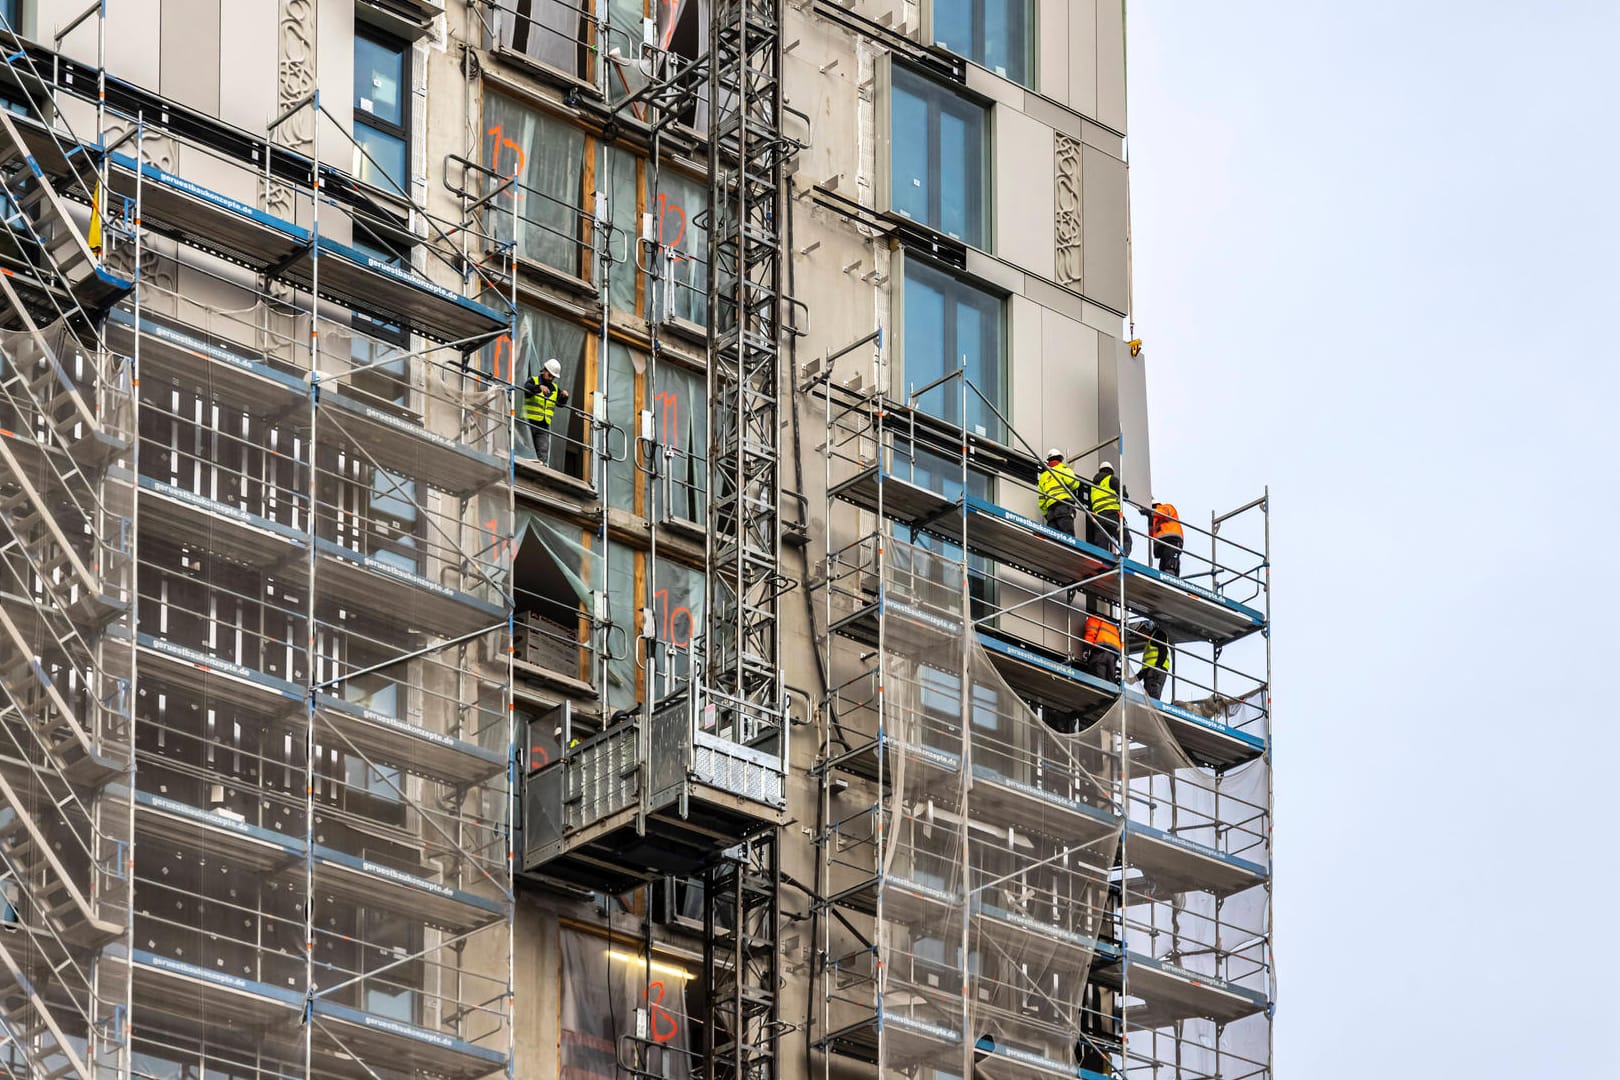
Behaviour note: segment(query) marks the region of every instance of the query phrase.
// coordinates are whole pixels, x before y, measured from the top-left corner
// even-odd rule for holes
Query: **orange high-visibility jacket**
[[[1167,503],[1153,503],[1150,525],[1150,538],[1157,539],[1169,536],[1184,537],[1184,532],[1174,505]]]
[[[1091,614],[1085,622],[1083,635],[1085,643],[1106,647],[1118,652],[1123,651],[1118,627],[1113,623]]]

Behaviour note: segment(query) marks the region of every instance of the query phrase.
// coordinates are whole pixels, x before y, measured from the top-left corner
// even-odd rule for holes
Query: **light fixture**
[[[694,974],[676,965],[655,961],[647,965],[651,971],[675,977],[685,981],[695,978]],[[608,949],[608,955],[610,959],[629,964],[644,965],[644,957],[612,949]]]

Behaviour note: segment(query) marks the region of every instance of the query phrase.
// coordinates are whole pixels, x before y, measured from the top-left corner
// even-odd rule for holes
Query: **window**
[[[902,457],[910,461],[910,482],[951,499],[957,499],[963,492],[962,472],[959,464],[923,448],[897,445],[895,469],[904,476],[905,464]],[[972,619],[979,620],[989,615],[994,608],[996,594],[993,561],[984,556],[969,554],[967,561]],[[907,539],[917,546],[951,560],[960,560],[964,552],[959,545],[917,529],[911,529]],[[990,474],[970,468],[967,473],[967,494],[992,502]]]
[[[517,314],[517,347],[514,352],[511,340],[504,335],[485,351],[484,370],[521,385],[531,376],[538,376],[546,360],[556,358],[563,369],[558,385],[570,395],[567,403],[556,402],[551,428],[552,441],[549,467],[578,479],[585,479],[588,445],[591,434],[588,421],[590,404],[586,381],[586,330],[581,326],[520,302]],[[535,457],[530,433],[520,424],[514,449],[520,458]]]
[[[634,434],[637,430],[642,375],[647,364],[644,356],[617,342],[609,342],[607,353],[606,420],[621,432]],[[641,477],[632,454],[624,452],[623,441],[610,436],[606,466],[607,501],[612,508],[643,514]]]
[[[678,319],[700,326],[707,324],[707,294],[706,233],[702,225],[707,204],[707,189],[705,183],[665,169],[658,178],[658,191],[654,190],[649,176],[647,211],[654,217],[654,241],[664,249],[662,279],[653,285],[653,298],[649,306],[649,318],[661,322]]]
[[[675,650],[673,663],[657,663],[655,669],[662,679],[649,690],[653,700],[657,701],[680,689],[691,678],[690,651],[702,636],[707,584],[704,572],[679,563],[659,558],[653,560],[653,611],[656,639],[662,648]]]
[[[999,441],[1005,437],[998,412],[1005,416],[1005,330],[1002,298],[914,259],[906,261],[903,300],[903,368],[908,399],[912,388],[921,388],[955,370],[964,369],[968,382],[965,423],[970,432]],[[963,424],[963,387],[955,380],[923,393],[917,404],[923,411],[954,424]]]
[[[0,0],[0,29],[11,31],[18,34],[22,34],[22,0]]]
[[[965,57],[1016,83],[1031,86],[1033,73],[1032,52],[1034,18],[1032,0],[934,0],[932,12],[934,42],[940,46]]]
[[[354,136],[357,146],[354,173],[361,181],[403,195],[407,193],[408,172],[409,92],[409,45],[357,25],[354,41]]]
[[[892,66],[891,139],[891,209],[974,247],[986,248],[986,217],[988,180],[987,109],[902,66]]]
[[[659,0],[655,3],[657,24],[658,48],[679,58],[677,63],[690,63],[708,52],[709,0]],[[705,81],[699,88],[694,104],[676,121],[703,134],[707,131],[709,107],[707,85]]]
[[[706,523],[707,391],[705,376],[670,363],[662,363],[657,370],[657,384],[653,389],[650,406],[654,420],[654,437],[658,444],[658,478],[655,484],[655,513],[659,520],[677,519],[698,524]]]
[[[410,375],[408,355],[409,335],[401,325],[385,322],[355,311],[352,317],[352,327],[357,333],[351,339],[351,357],[358,371],[350,378],[352,386],[383,401],[406,407],[410,405]],[[409,269],[409,260],[403,254],[381,240],[357,222],[351,246],[363,254],[387,263]]]
[[[595,50],[589,47],[592,5],[578,0],[498,0],[488,6],[493,36],[500,46],[582,79],[593,78]]]
[[[637,586],[637,564],[645,556],[627,546],[609,540],[606,546],[607,566],[605,576],[608,594],[607,613],[612,626],[605,640],[605,685],[600,688],[604,702],[612,711],[634,708],[641,699],[639,683],[640,676],[637,652],[640,646],[637,636],[640,630],[638,616],[643,602]]]
[[[632,243],[638,232],[638,214],[637,199],[641,162],[633,155],[617,147],[600,144],[601,152],[598,170],[598,186],[607,196],[609,225],[614,232]],[[606,301],[611,308],[630,313],[637,311],[637,273],[633,261],[617,262],[606,269]],[[616,248],[624,241],[610,240],[610,247]],[[599,263],[592,273],[602,268]]]
[[[484,109],[485,167],[500,177],[513,177],[517,183],[496,197],[490,220],[490,231],[499,242],[515,242],[517,257],[534,261],[580,278],[591,271],[584,261],[581,238],[584,221],[589,217],[583,207],[582,187],[585,156],[585,135],[581,129],[505,98],[487,94]]]

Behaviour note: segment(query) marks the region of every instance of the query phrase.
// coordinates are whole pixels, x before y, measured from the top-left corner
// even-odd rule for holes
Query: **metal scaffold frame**
[[[14,331],[1,332],[0,649],[0,874],[8,934],[0,950],[15,986],[0,998],[0,1066],[15,1076],[130,1076],[136,1054],[253,1074],[482,1076],[511,1069],[514,740],[510,701],[511,383],[467,370],[466,355],[512,329],[512,316],[331,238],[322,219],[344,211],[328,191],[318,87],[256,138],[201,117],[159,133],[180,151],[168,169],[147,159],[156,96],[1,28],[7,62],[34,115],[0,115],[0,192],[11,215],[1,286]],[[459,227],[412,205],[420,246],[509,305],[509,258],[478,266],[442,253]],[[309,159],[275,148],[275,129],[307,109],[316,139]],[[56,45],[91,18],[103,57],[108,5],[97,2],[57,35]],[[291,191],[292,220],[255,207],[273,185]],[[70,121],[94,117],[94,137],[75,135]]]
[[[1026,515],[1041,457],[960,370],[896,399],[833,364],[879,335],[828,357],[805,389],[825,399],[828,553],[820,575],[831,676],[821,719],[819,976],[823,1002],[816,1041],[830,1077],[834,1056],[895,1070],[990,1076],[1267,1077],[1274,980],[1270,953],[1269,548],[1266,496],[1194,528],[1173,574],[1150,565],[1166,551],[1147,536],[1143,562],[1118,552],[1133,531],[1124,514],[1149,511],[1122,497],[1112,536],[1095,521],[1082,541]],[[1129,661],[1151,646],[1169,655],[1165,701],[1145,691]],[[1069,460],[1112,459],[1124,475],[1125,441],[1115,436]],[[1091,646],[1087,619],[1113,625],[1123,651]],[[1074,493],[1085,523],[1091,482]],[[995,436],[969,431],[975,414]]]
[[[648,641],[646,698],[633,718],[615,714],[606,729],[579,742],[565,734],[560,759],[528,776],[525,789],[526,865],[539,874],[616,893],[686,864],[702,885],[706,929],[701,1052],[691,1055],[694,1076],[763,1079],[778,1073],[778,825],[785,811],[788,727],[779,658],[778,598],[790,586],[780,569],[779,343],[784,330],[783,167],[800,146],[782,134],[782,4],[777,0],[722,0],[709,5],[707,39],[685,58],[646,21],[642,41],[614,44],[612,19],[596,18],[575,44],[605,60],[596,71],[598,91],[606,102],[603,135],[629,126],[646,135],[655,190],[667,141],[680,129],[677,145],[707,144],[707,205],[700,219],[707,251],[699,258],[675,251],[659,214],[645,215],[640,242],[649,281],[661,283],[677,262],[693,261],[703,275],[704,323],[683,330],[706,336],[707,447],[693,447],[687,458],[701,457],[703,488],[679,494],[679,502],[701,507],[707,576],[704,630],[685,648]],[[693,470],[694,461],[675,461],[655,412],[643,412],[636,450],[653,516],[667,520],[673,469]],[[656,374],[667,360],[660,334],[683,306],[670,290],[649,299],[650,370]],[[510,52],[519,39],[488,20],[484,28]],[[661,1049],[631,1040],[637,1058],[655,1060]],[[649,581],[645,611],[657,610],[656,583]],[[518,19],[531,32],[542,20]],[[570,59],[559,51],[550,67]]]

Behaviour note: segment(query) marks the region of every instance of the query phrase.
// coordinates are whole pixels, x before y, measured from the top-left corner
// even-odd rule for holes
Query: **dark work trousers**
[[[1072,502],[1065,501],[1053,504],[1046,512],[1045,523],[1050,527],[1071,536],[1075,536],[1076,505]]]
[[[1139,673],[1145,693],[1150,697],[1156,699],[1162,699],[1162,694],[1167,677],[1167,671],[1157,668],[1142,668]]]
[[[1109,513],[1105,514],[1087,513],[1087,542],[1110,552],[1117,552],[1122,526],[1122,519],[1118,513]],[[1131,533],[1124,531],[1123,541],[1124,547],[1123,554],[1128,556],[1131,549]]]
[[[549,424],[529,420],[529,425],[536,458],[541,465],[550,467],[551,436],[551,429]]]
[[[1081,659],[1083,669],[1095,677],[1107,683],[1118,683],[1118,662],[1119,654],[1110,648],[1088,645]]]
[[[1184,537],[1172,535],[1154,541],[1154,550],[1159,570],[1164,573],[1179,577],[1181,557],[1184,543]]]

